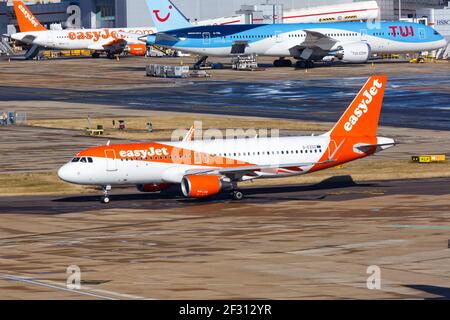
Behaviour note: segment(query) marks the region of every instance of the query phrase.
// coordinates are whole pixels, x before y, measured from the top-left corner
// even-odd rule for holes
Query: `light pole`
[[[399,22],[401,19],[401,0],[399,0],[399,10],[398,8],[399,12]]]

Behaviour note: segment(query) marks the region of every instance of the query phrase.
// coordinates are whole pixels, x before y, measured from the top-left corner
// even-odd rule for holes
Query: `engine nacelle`
[[[171,187],[171,184],[140,184],[136,186],[138,190],[138,191],[148,193],[155,192],[159,192],[167,189]]]
[[[363,42],[355,42],[353,43],[349,43],[341,45],[338,50],[335,56],[340,60],[344,62],[355,63],[363,63],[367,62],[370,57],[371,53],[371,48],[367,43]]]
[[[130,44],[129,47],[129,53],[133,55],[139,56],[143,56],[146,54],[147,48],[145,44]]]
[[[194,198],[203,198],[211,196],[219,193],[220,191],[231,187],[231,183],[222,181],[220,176],[206,175],[191,175],[187,176],[184,176],[182,180],[181,185],[182,192],[185,197]]]

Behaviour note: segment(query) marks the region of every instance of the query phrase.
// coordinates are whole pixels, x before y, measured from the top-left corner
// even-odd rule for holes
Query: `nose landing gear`
[[[112,188],[111,185],[107,185],[102,187],[103,195],[101,199],[101,203],[106,204],[108,204],[110,202],[109,195],[109,190],[110,192]]]

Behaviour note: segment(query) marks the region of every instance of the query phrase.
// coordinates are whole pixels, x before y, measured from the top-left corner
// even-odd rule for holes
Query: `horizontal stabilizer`
[[[375,148],[378,151],[380,151],[394,146],[398,144],[398,143],[393,140],[392,141],[391,143],[372,144],[367,144],[356,146],[354,147],[357,149],[361,152],[366,153],[371,150]]]

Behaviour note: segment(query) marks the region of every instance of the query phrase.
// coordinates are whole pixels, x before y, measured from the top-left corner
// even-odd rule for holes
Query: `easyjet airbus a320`
[[[319,136],[308,136],[269,138],[258,138],[165,142],[155,142],[132,144],[109,145],[90,148],[80,152],[68,163],[59,169],[58,175],[63,181],[84,185],[99,185],[103,187],[104,195],[101,201],[109,203],[109,192],[112,185],[136,185],[141,192],[156,192],[167,188],[174,184],[180,185],[184,196],[194,198],[203,198],[217,194],[222,191],[230,191],[235,200],[243,199],[243,194],[237,187],[238,182],[256,179],[285,177],[304,174],[322,170],[365,157],[394,146],[395,140],[377,136],[378,123],[387,80],[387,76],[372,76],[367,82],[336,124],[330,131]]]
[[[19,0],[14,0],[13,3],[20,31],[21,32],[11,35],[11,38],[29,45],[33,45],[45,48],[63,50],[68,50],[85,49],[94,50],[93,57],[99,57],[99,52],[106,52],[109,58],[113,58],[115,54],[123,52],[127,47],[130,54],[135,55],[145,55],[147,46],[137,39],[137,36],[149,35],[155,33],[156,29],[151,27],[133,28],[117,28],[83,29],[47,30],[38,20],[24,3]]]

